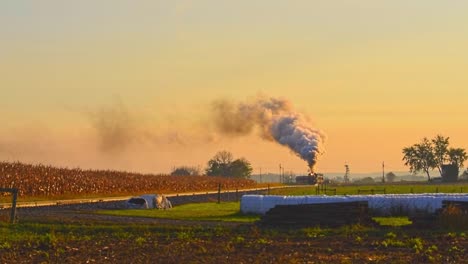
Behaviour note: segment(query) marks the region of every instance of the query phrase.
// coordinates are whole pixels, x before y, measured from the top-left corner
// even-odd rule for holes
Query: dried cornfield
[[[133,173],[120,171],[104,170],[85,170],[77,168],[72,169],[41,165],[31,165],[18,162],[13,163],[9,162],[0,162],[0,186],[10,188],[18,188],[20,197],[24,196],[39,197],[55,197],[79,195],[120,195],[150,192],[163,193],[174,193],[191,192],[211,190],[216,190],[219,184],[225,189],[246,188],[253,187],[257,184],[252,180],[244,179],[235,179],[220,177],[194,176],[171,176]]]

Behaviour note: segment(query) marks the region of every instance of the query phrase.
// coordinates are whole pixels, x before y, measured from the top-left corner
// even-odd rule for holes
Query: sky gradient
[[[239,101],[251,100],[259,95],[284,98],[310,117],[314,126],[327,134],[326,151],[317,164],[317,170],[324,172],[344,172],[344,162],[349,163],[352,172],[372,172],[380,170],[384,160],[388,171],[405,171],[401,151],[403,147],[416,143],[422,138],[440,134],[450,137],[453,146],[468,148],[467,100],[468,96],[468,1],[401,1],[137,1],[16,1],[0,1],[0,122],[0,159],[74,167],[122,169],[145,172],[169,172],[175,165],[203,166],[219,150],[228,150],[251,161],[255,171],[276,172],[280,163],[288,170],[305,174],[308,165],[285,148],[262,140],[254,134],[246,137],[228,138],[217,134],[211,125],[211,104],[220,99]],[[105,140],[107,128],[114,130]]]

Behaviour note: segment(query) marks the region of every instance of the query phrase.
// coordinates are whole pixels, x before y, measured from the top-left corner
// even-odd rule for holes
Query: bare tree
[[[214,161],[215,159],[218,163],[225,164],[231,163],[233,159],[233,154],[230,152],[223,150],[224,151],[219,151],[213,158]]]

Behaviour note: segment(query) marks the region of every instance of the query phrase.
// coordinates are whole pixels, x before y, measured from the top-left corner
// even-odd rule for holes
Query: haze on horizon
[[[202,1],[37,1],[26,0],[0,2],[0,122],[0,160],[31,162],[73,167],[129,170],[142,172],[167,173],[176,165],[203,166],[218,150],[227,150],[252,162],[255,172],[277,172],[279,163],[288,171],[306,173],[307,164],[284,147],[262,139],[255,133],[241,137],[230,137],[217,133],[212,120],[213,103],[220,99],[243,103],[261,96],[288,99],[297,110],[309,117],[314,127],[327,133],[325,152],[317,162],[317,172],[342,172],[346,161],[355,173],[380,171],[383,160],[387,171],[408,171],[402,161],[402,148],[438,134],[450,137],[452,146],[468,148],[467,108],[464,104],[468,96],[468,26],[468,2],[464,1],[306,1],[238,1],[230,3],[212,0]]]

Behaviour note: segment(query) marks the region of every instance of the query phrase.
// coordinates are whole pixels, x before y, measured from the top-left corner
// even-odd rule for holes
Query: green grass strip
[[[253,222],[259,220],[260,216],[258,215],[247,215],[240,213],[240,202],[227,202],[223,203],[195,203],[176,206],[169,210],[149,209],[133,209],[111,210],[101,210],[96,212],[100,214],[122,216],[143,217],[156,218],[160,218],[180,220],[215,221],[240,222]]]
[[[391,226],[395,227],[409,225],[413,223],[407,218],[409,217],[374,217],[373,220],[380,224],[378,225],[385,226]]]

